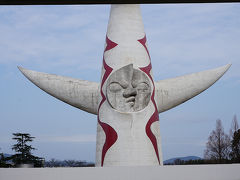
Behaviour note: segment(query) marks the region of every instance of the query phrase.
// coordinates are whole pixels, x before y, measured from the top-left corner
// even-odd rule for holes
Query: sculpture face
[[[123,67],[116,71],[110,76],[108,81],[107,84],[107,99],[109,103],[112,107],[113,108],[121,112],[136,112],[141,110],[145,108],[148,104],[150,100],[151,90],[150,82],[148,78],[145,74],[145,73],[139,70],[133,68],[133,64],[129,64],[129,65]]]

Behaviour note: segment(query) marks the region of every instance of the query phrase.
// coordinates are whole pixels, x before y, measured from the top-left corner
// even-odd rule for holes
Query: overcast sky
[[[11,139],[13,133],[19,132],[28,133],[36,137],[33,144],[37,149],[33,154],[49,159],[53,158],[60,159],[73,159],[95,161],[96,126],[97,122],[96,116],[87,113],[70,106],[50,96],[31,83],[18,70],[16,66],[20,66],[37,71],[67,76],[86,80],[99,82],[102,63],[102,57],[110,9],[110,5],[83,5],[81,6],[0,6],[0,112],[0,151],[7,153],[13,153],[10,146],[15,142]],[[216,120],[221,118],[226,132],[228,133],[234,114],[240,115],[240,24],[240,3],[231,3],[229,4],[208,4],[156,5],[141,5],[142,13],[148,41],[148,45],[152,60],[154,77],[156,81],[213,68],[227,64],[231,62],[232,66],[226,74],[215,84],[209,89],[193,99],[175,108],[160,114],[160,125],[164,160],[173,157],[192,155],[203,157],[203,153],[209,134],[215,127]]]

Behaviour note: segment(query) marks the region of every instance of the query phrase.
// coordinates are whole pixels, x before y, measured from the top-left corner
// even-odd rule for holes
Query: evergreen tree
[[[31,137],[31,135],[27,133],[13,133],[13,137],[14,136],[12,139],[17,141],[17,143],[12,146],[12,150],[13,150],[17,153],[10,157],[16,166],[23,164],[31,164],[35,166],[36,167],[42,167],[41,158],[37,157],[32,155],[31,151],[36,149],[26,143],[31,142],[32,142],[35,137]]]
[[[240,129],[238,129],[238,130],[234,132],[232,141],[231,142],[231,146],[232,150],[231,154],[232,162],[236,163],[240,163]]]
[[[231,161],[234,163],[240,163],[240,131],[237,119],[237,117],[238,116],[234,115],[231,126],[230,130],[231,146],[231,154],[230,152]]]

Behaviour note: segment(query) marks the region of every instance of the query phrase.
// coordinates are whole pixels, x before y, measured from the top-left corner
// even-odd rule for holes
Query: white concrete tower
[[[104,50],[101,83],[92,82],[44,73],[24,69],[19,67],[20,71],[33,83],[46,92],[62,101],[80,109],[98,116],[96,154],[96,166],[128,166],[151,165],[162,165],[162,156],[158,113],[168,110],[190,99],[205,90],[217,81],[229,68],[230,64],[214,69],[170,79],[162,80],[158,82],[154,82],[152,75],[152,67],[149,53],[146,42],[146,36],[144,29],[139,5],[112,5],[106,37],[106,44]]]
[[[160,131],[158,119],[158,112],[155,100],[155,88],[151,70],[152,68],[149,53],[147,48],[146,39],[139,5],[112,5],[111,10],[106,38],[106,44],[104,52],[101,85],[100,89],[102,98],[99,104],[98,117],[96,163],[97,166],[142,165],[157,165],[161,164],[162,160],[158,146],[160,143]]]
[[[143,26],[142,18],[139,5],[112,5],[108,26],[105,49],[104,51],[102,76],[100,89],[102,98],[99,104],[98,117],[96,163],[97,166],[103,165],[107,166],[124,165],[157,165],[161,164],[160,152],[158,147],[160,137],[158,119],[158,112],[154,97],[155,89],[151,70],[152,68],[149,54],[146,43],[146,37]]]

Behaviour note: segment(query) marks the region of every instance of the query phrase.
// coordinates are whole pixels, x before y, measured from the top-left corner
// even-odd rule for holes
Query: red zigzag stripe
[[[99,112],[98,114],[98,122],[103,129],[105,133],[106,137],[104,145],[102,150],[101,165],[102,167],[103,165],[105,156],[110,147],[115,143],[118,137],[118,136],[115,130],[109,125],[100,121],[99,114]],[[109,66],[106,63],[104,57],[103,58],[103,66],[105,70],[104,76],[103,76],[101,84],[101,92],[102,99],[100,103],[98,108],[98,112],[100,108],[106,99],[105,95],[104,94],[102,89],[103,85],[108,77],[111,73],[113,69]],[[106,47],[104,51],[104,53],[109,50],[113,48],[118,45],[119,44],[117,44],[113,42],[107,37],[106,38]]]
[[[154,122],[159,121],[159,118],[156,104],[154,99],[155,91],[155,87],[153,79],[150,73],[150,72],[152,68],[151,61],[148,66],[140,68],[140,69],[148,75],[151,80],[153,84],[153,92],[151,98],[152,103],[154,104],[155,110],[153,114],[150,118],[145,127],[146,133],[153,145],[156,155],[158,159],[159,165],[160,163],[160,161],[158,149],[157,140],[155,136],[151,130],[151,126]],[[149,52],[146,46],[146,34],[143,39],[138,40],[143,46],[147,52],[150,59],[150,57]]]

